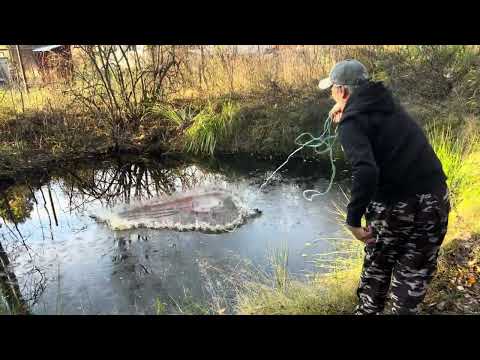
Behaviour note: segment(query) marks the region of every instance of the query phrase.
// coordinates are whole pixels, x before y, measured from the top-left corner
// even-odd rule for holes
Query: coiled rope
[[[260,191],[273,177],[279,170],[285,166],[293,155],[306,147],[314,149],[315,153],[320,154],[329,153],[329,157],[332,171],[328,187],[323,193],[316,190],[311,189],[303,191],[303,196],[307,201],[312,201],[314,197],[327,194],[331,189],[336,172],[333,155],[333,149],[335,141],[337,137],[337,130],[332,127],[333,122],[329,115],[325,121],[323,132],[319,137],[314,137],[311,133],[307,132],[300,134],[295,140],[295,144],[300,146],[287,157],[286,161],[279,166],[265,181],[260,187],[258,191]],[[309,196],[306,194],[312,194]]]

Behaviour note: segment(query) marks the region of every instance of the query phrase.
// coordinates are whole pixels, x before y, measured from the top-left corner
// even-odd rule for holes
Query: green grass
[[[193,119],[193,123],[186,132],[185,137],[185,149],[189,152],[196,154],[206,154],[211,156],[214,154],[217,143],[230,135],[235,114],[237,113],[239,106],[231,101],[227,101],[219,105],[221,109],[217,110],[214,105],[210,103],[201,110]]]
[[[479,150],[478,142],[479,138],[478,131],[474,129],[465,130],[461,132],[455,132],[451,125],[448,123],[444,125],[438,125],[434,123],[428,134],[431,143],[434,150],[442,164],[444,171],[447,176],[447,183],[450,190],[452,203],[454,206],[463,200],[464,195],[474,184],[478,175],[478,164],[471,158],[472,154]]]
[[[255,314],[259,315],[276,314],[286,315],[343,314],[348,314],[352,312],[356,304],[355,290],[357,286],[362,263],[361,258],[356,257],[352,258],[343,258],[336,263],[335,260],[329,262],[329,266],[333,268],[329,273],[323,274],[319,273],[315,274],[306,282],[289,278],[283,283],[274,282],[273,286],[268,282],[253,282],[246,284],[238,296],[237,313],[242,314]],[[345,252],[357,251],[358,244],[350,241],[343,244]],[[323,260],[316,260],[324,264]]]
[[[185,294],[184,298],[176,299],[169,297],[174,306],[175,311],[171,314],[192,315],[206,315],[215,314],[214,307],[211,303],[206,305],[202,303],[197,301],[194,297],[189,294]],[[166,303],[162,303],[159,306],[159,298],[156,301],[156,315],[164,315],[168,314]]]
[[[166,307],[165,303],[163,303],[158,297],[155,301],[155,309],[156,315],[165,315],[166,313]]]
[[[462,199],[458,204],[455,210],[457,214],[457,220],[453,223],[457,228],[476,233],[480,233],[480,222],[477,217],[480,212],[480,150],[476,150],[468,156],[464,163],[464,167],[471,169],[469,182],[470,186],[464,189],[462,193]]]
[[[0,315],[9,315],[11,314],[5,301],[3,298],[4,297],[0,295]]]
[[[289,282],[288,263],[289,253],[288,249],[288,245],[286,243],[278,248],[274,249],[271,253],[270,258],[270,262],[273,268],[274,286],[280,291],[286,291]]]
[[[182,126],[189,123],[194,120],[195,115],[194,114],[194,110],[190,106],[179,108],[177,109],[170,105],[166,104],[157,104],[152,108],[152,112],[156,115],[161,116],[168,121],[177,126]]]
[[[447,177],[447,181],[450,191],[453,208],[449,220],[450,222],[445,244],[449,243],[453,239],[463,234],[474,233],[480,231],[480,225],[477,218],[480,211],[480,203],[478,200],[480,196],[480,132],[478,124],[475,119],[470,119],[460,130],[452,128],[448,123],[440,126],[435,125],[428,133],[430,140],[435,151],[441,162]]]
[[[213,156],[216,149],[217,144],[228,137],[232,131],[232,124],[237,113],[240,107],[237,103],[228,100],[215,103],[209,102],[199,110],[195,110],[192,106],[185,106],[176,108],[172,105],[160,104],[155,105],[152,110],[153,114],[161,117],[180,129],[187,128],[184,137],[184,149],[188,152],[195,154],[208,155]]]

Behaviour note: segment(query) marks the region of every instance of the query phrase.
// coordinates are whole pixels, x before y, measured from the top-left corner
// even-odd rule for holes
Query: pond
[[[211,305],[228,313],[234,312],[236,288],[255,274],[272,274],[272,257],[280,248],[288,251],[288,272],[295,278],[306,279],[311,271],[317,271],[314,260],[316,254],[331,251],[334,246],[326,237],[341,237],[341,228],[333,211],[332,202],[345,203],[341,189],[349,186],[345,171],[339,163],[336,182],[329,193],[310,202],[303,198],[302,191],[306,189],[325,190],[331,172],[329,163],[293,160],[259,192],[259,187],[281,161],[256,160],[246,155],[208,161],[141,158],[120,158],[90,163],[80,163],[43,173],[22,181],[2,192],[0,202],[1,225],[0,229],[1,257],[3,264],[8,263],[1,276],[3,296],[6,306],[15,302],[33,314],[148,314],[211,313]],[[123,204],[209,187],[222,188],[238,195],[247,207],[261,209],[262,215],[247,220],[245,224],[229,232],[211,233],[140,228],[127,230],[114,230],[90,217],[90,214]]]

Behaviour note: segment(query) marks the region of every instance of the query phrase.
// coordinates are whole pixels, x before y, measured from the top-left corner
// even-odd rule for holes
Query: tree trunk
[[[29,91],[26,76],[23,64],[23,60],[21,54],[20,49],[18,45],[16,45],[16,48],[18,59],[19,64],[22,76],[23,84],[24,88],[27,94]]]
[[[9,266],[10,262],[0,242],[0,288],[5,298],[9,308],[10,312],[14,314],[21,314],[25,315],[29,314],[28,307],[20,291],[17,279],[14,273],[10,270]]]

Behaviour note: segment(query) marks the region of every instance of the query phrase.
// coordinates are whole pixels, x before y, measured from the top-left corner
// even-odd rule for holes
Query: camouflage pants
[[[359,286],[357,292],[359,303],[354,314],[378,314],[383,311],[387,294],[390,287],[393,314],[416,314],[418,306],[424,299],[428,286],[436,270],[438,251],[447,231],[450,204],[447,190],[444,196],[429,194],[421,194],[405,201],[396,203],[388,206],[379,202],[371,202],[367,208],[365,216],[368,224],[372,227],[373,233],[376,240],[374,244],[366,245],[364,262]]]

